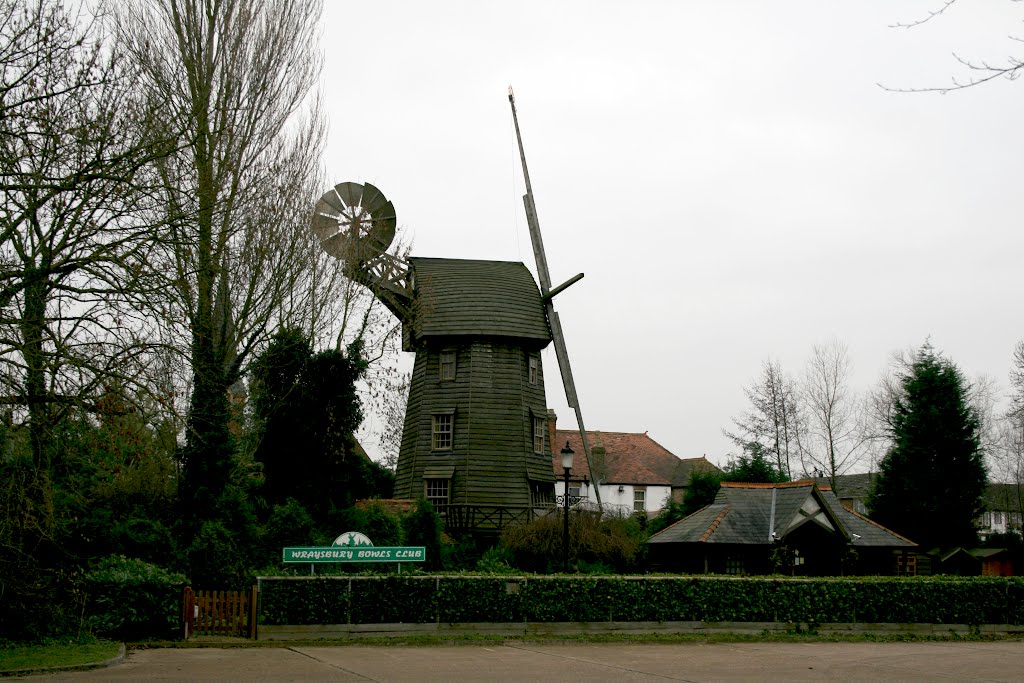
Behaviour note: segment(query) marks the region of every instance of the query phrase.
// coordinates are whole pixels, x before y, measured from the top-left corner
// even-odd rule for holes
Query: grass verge
[[[120,643],[109,641],[97,641],[86,643],[59,643],[35,645],[7,645],[0,647],[0,672],[7,672],[28,669],[36,670],[57,667],[77,666],[107,660],[114,657],[118,654]]]

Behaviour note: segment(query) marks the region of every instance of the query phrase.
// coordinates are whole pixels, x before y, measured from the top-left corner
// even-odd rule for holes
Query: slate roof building
[[[714,503],[654,535],[648,540],[651,565],[657,569],[692,573],[749,574],[789,573],[801,575],[882,574],[916,573],[916,544],[844,507],[830,489],[819,486],[812,480],[777,484],[722,483]]]
[[[665,507],[670,497],[680,503],[683,499],[693,470],[720,472],[719,468],[704,457],[681,459],[650,437],[648,433],[605,432],[588,430],[587,435],[594,457],[603,459],[603,478],[599,485],[601,501],[608,510],[653,515]],[[563,490],[560,450],[567,442],[575,452],[575,463],[570,478],[570,496],[577,496],[596,504],[593,473],[585,455],[579,431],[552,429],[553,452],[552,469],[558,480],[555,491],[562,496]],[[555,422],[552,416],[548,423],[553,426]]]
[[[511,521],[527,521],[535,509],[552,506],[554,491],[541,350],[552,340],[539,290],[526,265],[516,262],[423,258],[409,258],[410,315],[403,321],[403,347],[416,352],[396,474],[395,497],[414,499],[425,495],[442,514],[449,529],[496,530]]]

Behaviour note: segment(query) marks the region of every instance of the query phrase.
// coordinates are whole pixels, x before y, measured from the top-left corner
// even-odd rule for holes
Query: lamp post
[[[566,445],[561,451],[562,463],[564,470],[565,491],[564,494],[564,522],[563,545],[563,571],[568,574],[569,558],[569,507],[570,503],[569,488],[569,483],[570,471],[573,465],[574,452],[571,448],[567,440]]]

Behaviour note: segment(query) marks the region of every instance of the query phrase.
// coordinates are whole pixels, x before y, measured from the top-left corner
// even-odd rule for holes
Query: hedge
[[[110,556],[102,560],[84,576],[84,584],[86,599],[84,616],[91,632],[98,636],[130,640],[150,638],[173,638],[180,635],[182,600],[182,588],[186,580],[183,575],[172,573],[142,560],[120,556]]]
[[[260,579],[259,621],[264,625],[409,623],[476,623],[650,621],[835,623],[1023,624],[1024,620],[1024,579],[968,577],[811,579],[704,577],[579,577],[419,576],[401,577],[265,577]]]

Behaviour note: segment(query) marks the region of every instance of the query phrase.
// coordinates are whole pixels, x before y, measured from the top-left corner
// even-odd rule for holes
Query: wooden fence
[[[253,586],[249,591],[195,591],[190,587],[183,588],[183,621],[185,638],[200,635],[231,636],[250,638],[256,638],[256,607],[257,587]]]

